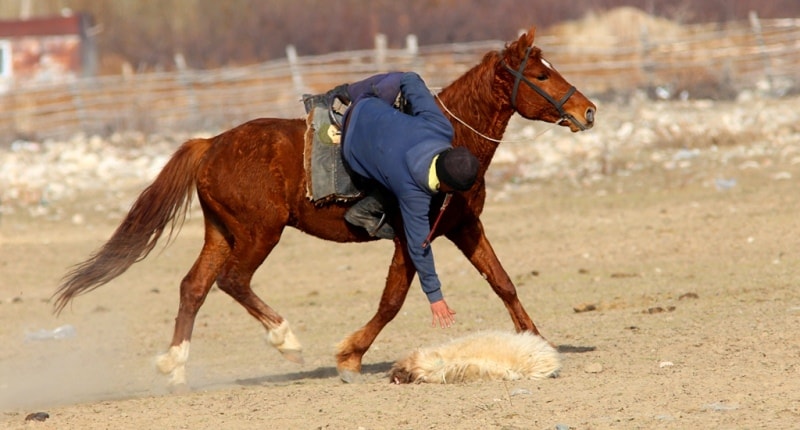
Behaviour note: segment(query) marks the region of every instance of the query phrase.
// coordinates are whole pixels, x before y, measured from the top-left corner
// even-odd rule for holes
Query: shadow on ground
[[[255,386],[273,383],[289,382],[294,381],[310,379],[319,379],[338,378],[338,373],[335,367],[328,366],[318,368],[313,370],[274,375],[267,375],[259,377],[242,379],[236,379],[235,384],[243,386]],[[377,363],[363,365],[361,374],[363,378],[367,378],[372,379],[385,377],[394,363],[392,362],[381,362]]]

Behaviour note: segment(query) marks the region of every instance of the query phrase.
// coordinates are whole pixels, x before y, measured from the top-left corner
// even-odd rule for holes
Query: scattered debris
[[[648,314],[654,314],[666,312],[671,312],[675,310],[677,308],[674,306],[669,306],[665,308],[664,308],[660,306],[655,306],[657,307],[651,307],[644,311],[643,312],[643,313]]]
[[[596,350],[596,346],[586,346],[564,345],[558,345],[558,352],[563,353],[584,353],[591,352]]]
[[[693,292],[687,292],[678,297],[678,300],[693,299],[698,299],[699,297],[699,295]]]
[[[511,391],[510,394],[511,397],[522,395],[528,395],[532,394],[530,390],[522,388],[518,388]]]
[[[730,411],[738,409],[740,405],[733,403],[726,403],[721,401],[719,402],[712,403],[704,406],[704,409],[712,411]]]
[[[638,277],[641,275],[637,273],[628,273],[616,272],[618,273],[613,273],[609,276],[612,278],[618,279],[619,278],[631,278]]]
[[[581,303],[572,307],[575,313],[581,313],[586,312],[593,311],[597,309],[597,305],[590,303]]]
[[[721,191],[726,191],[733,188],[737,185],[737,180],[734,178],[716,178],[715,181],[716,190]]]
[[[32,413],[28,414],[25,418],[25,421],[38,421],[42,422],[46,420],[50,417],[48,413],[46,412],[34,412],[36,413]]]
[[[76,330],[72,325],[66,324],[51,330],[41,329],[35,332],[27,333],[26,332],[25,341],[60,340],[75,337],[76,335]]]

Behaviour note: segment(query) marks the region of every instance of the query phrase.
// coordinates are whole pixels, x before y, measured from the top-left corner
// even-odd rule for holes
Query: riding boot
[[[355,204],[345,213],[344,217],[346,221],[353,225],[365,228],[371,236],[386,239],[393,239],[395,235],[394,231],[387,221],[387,216],[380,200],[371,193]]]
[[[332,100],[337,97],[341,103],[347,105],[348,105],[352,102],[350,94],[348,90],[349,84],[345,83],[337,86],[331,90],[330,90],[325,94]]]
[[[348,84],[341,84],[323,94],[303,94],[302,99],[306,113],[307,114],[317,105],[324,107],[328,109],[332,109],[334,100],[337,99],[344,105],[349,105],[351,102],[351,98],[348,89]]]

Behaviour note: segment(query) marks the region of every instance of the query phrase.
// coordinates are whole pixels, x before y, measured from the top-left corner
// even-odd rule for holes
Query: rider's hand
[[[430,304],[432,315],[432,322],[431,326],[434,327],[438,324],[441,328],[448,328],[456,321],[454,316],[456,312],[450,308],[443,299],[441,300]]]

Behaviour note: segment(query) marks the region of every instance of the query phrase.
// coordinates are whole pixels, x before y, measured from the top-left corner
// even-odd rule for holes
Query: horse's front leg
[[[395,237],[395,250],[389,270],[385,286],[377,312],[367,324],[347,337],[339,344],[336,356],[338,374],[344,382],[355,382],[361,370],[362,358],[385,325],[389,323],[397,314],[405,301],[412,279],[416,272],[407,253],[405,244]]]
[[[538,330],[520,302],[514,285],[504,268],[503,268],[485,234],[482,224],[478,218],[472,222],[468,222],[456,229],[450,231],[446,235],[464,254],[472,264],[488,282],[496,294],[501,298],[509,313],[517,331],[528,331],[541,336]]]

